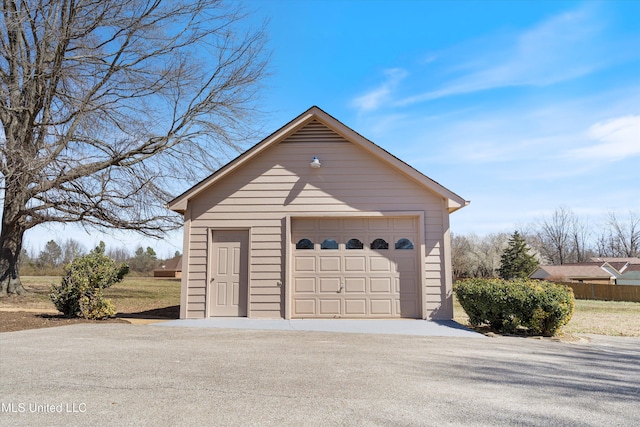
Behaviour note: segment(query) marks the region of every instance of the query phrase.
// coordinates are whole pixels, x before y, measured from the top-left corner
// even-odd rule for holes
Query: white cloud
[[[555,97],[551,103],[547,98],[535,101],[512,99],[488,109],[470,109],[448,116],[399,128],[385,138],[392,140],[394,136],[401,135],[402,149],[396,149],[400,158],[410,159],[410,163],[430,174],[435,168],[452,167],[474,175],[473,170],[486,169],[495,181],[547,183],[551,181],[576,179],[580,181],[593,175],[596,170],[601,174],[607,172],[612,180],[621,174],[615,171],[615,164],[604,160],[618,156],[631,156],[640,149],[639,115],[637,101],[640,87],[625,87],[575,98]],[[607,157],[586,157],[592,145],[603,151]],[[410,123],[411,115],[407,114],[406,123]],[[374,141],[385,143],[383,138]]]
[[[509,35],[507,41],[504,37],[485,44],[485,48],[479,49],[473,41],[469,41],[469,46],[463,47],[464,52],[455,52],[456,60],[464,54],[467,65],[460,67],[466,70],[467,74],[444,83],[440,88],[400,100],[395,105],[404,106],[448,96],[475,92],[493,88],[515,86],[544,86],[586,75],[605,66],[605,57],[608,61],[617,60],[611,53],[601,54],[607,49],[597,38],[602,28],[591,8],[584,8],[578,10],[557,15],[518,35]]]
[[[589,139],[599,141],[600,143],[586,147],[575,149],[568,152],[569,156],[584,159],[620,160],[629,157],[640,155],[640,115],[629,115],[593,124],[587,131],[586,134]]]
[[[360,111],[371,111],[376,109],[384,103],[389,101],[393,91],[397,86],[408,74],[405,69],[397,68],[383,70],[387,80],[377,88],[367,93],[356,98],[352,101],[352,105]]]

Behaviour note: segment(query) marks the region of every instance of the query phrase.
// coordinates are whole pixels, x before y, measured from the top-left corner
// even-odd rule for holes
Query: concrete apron
[[[184,319],[154,323],[153,326],[209,328],[260,330],[320,331],[325,332],[376,334],[388,334],[426,336],[484,338],[482,334],[475,332],[454,321],[440,320],[394,319],[377,320],[373,319],[362,320],[350,319],[251,319],[243,317],[213,317],[204,319]]]

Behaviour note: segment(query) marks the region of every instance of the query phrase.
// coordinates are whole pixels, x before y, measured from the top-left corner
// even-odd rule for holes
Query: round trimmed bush
[[[486,325],[497,332],[510,334],[521,332],[533,335],[553,336],[561,327],[569,322],[574,310],[575,302],[572,289],[562,285],[525,279],[514,280],[486,279],[467,279],[455,283],[454,291],[461,305],[469,317],[470,324],[475,327]]]
[[[103,290],[121,281],[128,272],[128,267],[125,263],[119,265],[104,254],[104,242],[88,254],[77,258],[64,267],[64,273],[60,286],[53,285],[50,292],[50,296],[57,309],[68,317],[83,317],[87,319],[104,319],[114,315],[116,311],[111,301],[103,297]]]

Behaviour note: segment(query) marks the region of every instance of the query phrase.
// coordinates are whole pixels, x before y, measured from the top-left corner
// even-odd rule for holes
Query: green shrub
[[[522,332],[534,335],[552,336],[564,325],[570,320],[574,310],[574,298],[573,291],[568,287],[548,282],[542,282],[525,279],[508,281],[497,279],[467,279],[456,283],[454,291],[458,300],[469,317],[470,324],[475,327],[486,325],[498,332],[505,333],[511,333]]]
[[[121,281],[128,272],[128,266],[124,264],[118,265],[111,259],[104,254],[104,243],[99,246],[88,254],[77,258],[64,267],[64,273],[60,286],[53,285],[50,292],[50,296],[57,309],[68,317],[83,317],[87,319],[103,319],[115,315],[115,308],[111,302],[103,297],[103,290]]]

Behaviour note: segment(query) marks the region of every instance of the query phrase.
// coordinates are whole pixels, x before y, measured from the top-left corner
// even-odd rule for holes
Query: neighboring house
[[[168,260],[167,260],[158,268],[154,269],[153,273],[154,277],[182,278],[182,256],[177,256],[173,258]]]
[[[625,270],[616,280],[616,284],[621,285],[633,285],[640,286],[640,263],[636,264],[632,264],[628,266]]]
[[[180,317],[245,316],[256,318],[424,318],[451,319],[453,315],[449,214],[468,204],[464,199],[419,172],[316,107],[312,107],[204,180],[170,202],[169,208],[184,215],[184,253]]]
[[[588,283],[615,284],[616,275],[612,273],[609,268],[605,268],[603,263],[584,263],[580,264],[544,265],[539,267],[534,273],[529,278],[572,283]]]
[[[540,266],[530,277],[534,279],[539,279],[577,283],[614,284],[640,284],[636,272],[640,272],[640,258],[591,257],[591,262],[584,263],[568,264],[549,266]]]

